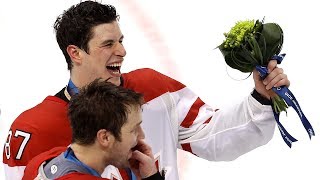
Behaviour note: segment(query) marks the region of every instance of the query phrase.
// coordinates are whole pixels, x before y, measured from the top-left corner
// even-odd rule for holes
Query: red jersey
[[[67,118],[67,102],[54,96],[47,96],[43,102],[19,115],[12,124],[9,133],[4,149],[3,156],[3,161],[7,167],[15,167],[13,168],[5,169],[7,179],[21,179],[24,168],[29,161],[34,157],[43,152],[59,146],[68,146],[71,141],[71,130],[69,122]]]
[[[22,180],[34,180],[37,176],[40,180],[41,178],[39,177],[44,177],[42,173],[43,172],[42,165],[43,163],[48,161],[58,156],[62,153],[66,151],[67,147],[56,147],[48,151],[42,153],[33,158],[28,164],[25,169],[24,174]],[[110,180],[105,178],[101,178],[88,174],[86,174],[78,172],[74,172],[57,178],[57,180],[66,180],[70,179],[85,180]]]

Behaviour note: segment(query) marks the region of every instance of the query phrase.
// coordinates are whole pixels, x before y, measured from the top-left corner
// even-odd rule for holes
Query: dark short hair
[[[143,99],[143,95],[132,90],[121,87],[100,79],[96,79],[88,85],[80,89],[79,93],[71,98],[68,108],[68,114],[72,130],[72,144],[74,142],[85,145],[89,145],[95,142],[97,132],[102,129],[105,129],[113,134],[117,140],[121,141],[121,128],[127,121],[129,111],[130,113],[130,108],[135,108],[139,110],[144,102]]]
[[[111,5],[105,5],[97,2],[91,1],[85,1],[72,6],[57,18],[54,24],[54,28],[56,33],[56,38],[60,48],[65,56],[66,61],[68,65],[68,70],[72,70],[72,62],[67,52],[67,47],[70,45],[75,45],[80,48],[89,53],[88,44],[89,40],[92,38],[93,34],[92,30],[95,26],[106,23],[111,23],[118,20],[119,16],[116,11],[115,7]]]

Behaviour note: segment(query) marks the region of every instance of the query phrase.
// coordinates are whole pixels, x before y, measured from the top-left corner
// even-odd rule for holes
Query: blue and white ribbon
[[[272,90],[285,101],[288,106],[292,106],[297,113],[302,123],[308,134],[311,140],[311,136],[315,136],[314,130],[313,129],[310,123],[305,116],[298,102],[295,97],[292,93],[287,87],[283,86],[281,87],[273,87]],[[289,134],[280,122],[279,119],[280,112],[278,113],[276,112],[274,108],[272,108],[273,110],[274,116],[276,121],[282,137],[287,145],[291,148],[293,142],[297,141],[294,137]],[[263,80],[268,74],[268,71],[266,67],[258,65],[255,67],[260,74],[260,76]],[[280,64],[285,56],[285,54],[282,54],[274,56],[271,58],[277,60],[278,64]]]

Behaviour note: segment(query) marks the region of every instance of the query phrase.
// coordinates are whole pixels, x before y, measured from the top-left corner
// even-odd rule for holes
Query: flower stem
[[[286,103],[282,98],[277,95],[275,96],[272,98],[271,97],[272,101],[273,107],[276,113],[280,113],[281,111],[285,111],[287,114],[287,109],[288,107]]]

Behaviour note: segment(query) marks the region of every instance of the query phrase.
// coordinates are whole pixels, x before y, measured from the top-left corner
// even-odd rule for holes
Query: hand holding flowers
[[[287,88],[290,83],[286,76],[281,68],[275,66],[281,62],[286,54],[279,54],[282,48],[283,40],[283,32],[280,26],[275,23],[265,23],[262,21],[246,20],[248,21],[239,21],[228,33],[224,33],[226,40],[218,47],[224,57],[226,62],[229,66],[242,72],[253,72],[254,76],[256,90],[265,97],[272,100],[274,116],[282,136],[287,145],[291,148],[291,144],[297,140],[288,133],[279,121],[279,115],[281,111],[287,112],[286,110],[290,105],[296,110],[308,134],[310,139],[314,134],[313,128],[303,113],[297,101],[289,89]],[[273,92],[267,91],[271,88]],[[260,77],[258,77],[257,72],[258,70]]]
[[[287,75],[283,73],[283,69],[278,67],[277,66],[277,61],[275,60],[270,60],[267,67],[268,71],[269,72],[270,72],[266,78],[262,80],[259,73],[255,68],[253,71],[253,77],[255,85],[255,89],[263,96],[267,99],[271,99],[274,98],[279,97],[273,90],[272,92],[272,87],[279,87],[284,86],[288,87],[290,86],[290,82],[287,77]]]

